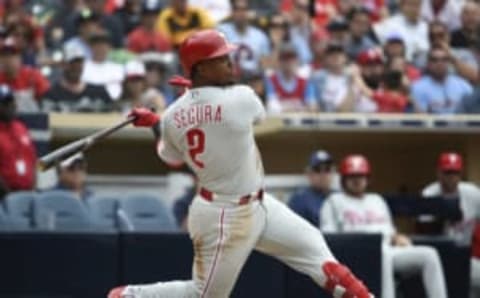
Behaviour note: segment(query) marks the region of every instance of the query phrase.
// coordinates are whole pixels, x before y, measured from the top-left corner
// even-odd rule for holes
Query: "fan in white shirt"
[[[82,76],[82,81],[95,85],[104,85],[112,99],[118,99],[122,91],[121,85],[125,75],[123,66],[108,60],[108,55],[110,51],[110,36],[105,32],[97,32],[89,37],[89,42],[92,53],[92,58],[86,61],[85,64]]]
[[[381,233],[384,240],[382,262],[382,298],[395,298],[394,273],[417,272],[421,274],[428,298],[447,298],[447,293],[442,266],[438,254],[433,248],[425,246],[413,246],[407,236],[398,233],[393,225],[391,215],[388,207],[380,195],[366,192],[369,176],[371,172],[368,160],[363,155],[350,155],[343,160],[340,167],[341,180],[344,193],[335,193],[327,198],[321,210],[320,220],[322,232],[348,232]]]
[[[465,1],[463,0],[423,0],[421,8],[421,15],[423,19],[430,23],[435,20],[440,21],[449,27],[450,32],[459,28],[461,24],[460,19],[461,12]]]
[[[425,21],[421,19],[420,12],[421,4],[422,0],[400,0],[400,12],[376,24],[373,30],[383,45],[390,36],[397,35],[401,37],[405,42],[407,59],[411,61],[418,55],[425,52],[429,49],[428,32],[428,25]]]

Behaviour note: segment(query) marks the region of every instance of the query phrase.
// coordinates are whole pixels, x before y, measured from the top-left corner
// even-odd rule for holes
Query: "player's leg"
[[[382,282],[382,298],[395,298],[395,280],[392,256],[392,247],[388,245],[388,246],[384,245],[382,248],[382,274],[381,278]]]
[[[123,296],[115,296],[113,297],[152,298],[224,298],[229,296],[240,271],[254,246],[263,228],[265,221],[264,211],[257,202],[242,206],[232,205],[222,207],[195,197],[189,212],[189,230],[194,246],[193,281],[162,282],[146,285],[130,285],[123,292]]]
[[[265,224],[265,213],[258,200],[242,206],[232,205],[221,208],[199,198],[196,208],[191,208],[190,213],[197,213],[200,220],[190,223],[191,235],[194,244],[195,256],[193,277],[199,284],[199,298],[222,298],[229,297],[240,272],[249,255],[254,248],[257,241]],[[209,217],[216,215],[218,219],[212,229],[216,230],[213,241],[210,233],[204,231],[204,227],[208,225],[210,221]],[[208,214],[210,209],[213,209],[213,214]]]
[[[471,260],[471,279],[470,277],[471,283],[471,298],[475,298],[480,297],[480,259],[473,257]]]
[[[277,200],[269,194],[265,194],[262,204],[266,211],[267,220],[265,228],[257,245],[256,249],[262,252],[275,257],[279,259],[294,269],[311,277],[317,284],[333,293],[335,297],[347,297],[366,298],[370,296],[365,286],[344,266],[339,264],[331,252],[319,230],[294,213],[286,206]]]
[[[392,253],[392,260],[395,272],[402,272],[417,271],[422,274],[423,283],[427,293],[427,296],[431,298],[446,298],[447,296],[446,284],[440,259],[436,250],[433,248],[426,246],[410,246],[406,247],[393,247],[391,251]]]

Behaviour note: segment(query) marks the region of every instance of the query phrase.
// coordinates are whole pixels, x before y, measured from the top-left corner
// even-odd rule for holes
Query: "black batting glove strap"
[[[159,140],[161,137],[161,130],[160,126],[161,124],[159,120],[155,125],[152,126],[152,131],[156,140]]]

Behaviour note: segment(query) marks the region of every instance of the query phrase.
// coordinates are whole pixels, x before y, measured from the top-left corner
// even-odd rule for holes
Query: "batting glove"
[[[133,117],[135,118],[133,124],[134,126],[139,127],[151,127],[155,125],[160,121],[160,117],[154,112],[146,108],[134,108],[128,115],[128,117]]]

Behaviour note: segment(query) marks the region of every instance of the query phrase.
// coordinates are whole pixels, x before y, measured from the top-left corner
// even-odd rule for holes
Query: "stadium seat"
[[[131,195],[120,201],[120,207],[118,213],[120,225],[120,230],[125,231],[149,232],[172,231],[176,230],[176,226],[170,213],[170,211],[160,199],[154,196],[147,194],[137,194],[135,195]]]
[[[32,207],[33,201],[36,197],[37,194],[33,192],[23,191],[11,193],[6,197],[4,203],[6,211],[10,219],[12,225],[12,229],[19,230],[30,230],[32,227]]]
[[[118,226],[116,213],[119,203],[117,197],[105,196],[106,197],[100,196],[98,197],[96,196],[87,200],[87,206],[88,206],[95,224],[99,228],[109,230],[115,230]]]
[[[72,193],[67,191],[47,191],[39,195],[37,199],[33,201],[33,207],[34,221],[36,228],[40,230],[63,231],[90,231],[94,230],[94,222],[88,211],[86,205]]]

